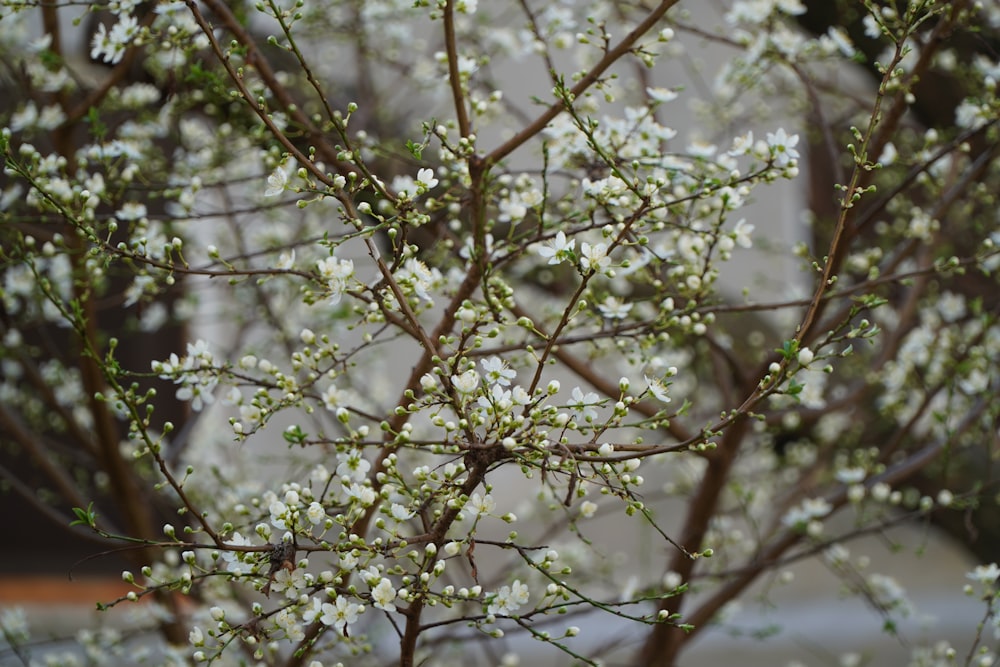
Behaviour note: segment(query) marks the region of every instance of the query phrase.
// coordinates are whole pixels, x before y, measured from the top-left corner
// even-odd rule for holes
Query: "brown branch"
[[[614,47],[607,51],[598,63],[570,89],[569,94],[572,98],[577,98],[599,80],[606,70],[632,49],[636,41],[649,31],[667,12],[681,0],[662,0],[659,6],[648,15]],[[492,151],[483,159],[487,165],[492,165],[500,161],[540,132],[557,116],[565,110],[565,103],[561,99],[553,104],[530,124],[506,142]]]
[[[455,0],[446,0],[443,15],[443,22],[445,34],[445,43],[447,55],[449,80],[460,136],[464,138],[471,136],[472,130],[464,93],[462,87],[461,74],[459,70],[459,56],[457,50],[457,43],[454,20],[454,8]]]
[[[760,574],[776,563],[787,550],[802,540],[803,534],[789,528],[778,536],[773,543],[761,552],[759,556],[740,573],[738,577],[728,583],[707,599],[703,601],[693,613],[685,618],[685,622],[695,625],[687,637],[692,638],[704,630],[722,607],[742,593]],[[980,417],[988,406],[987,401],[980,401],[948,437],[924,447],[890,468],[881,475],[874,476],[865,482],[868,488],[878,483],[897,485],[909,479],[936,459],[939,455],[950,447],[951,443],[972,426]],[[848,503],[847,487],[842,487],[825,497],[827,501],[833,508],[831,515]]]
[[[87,501],[71,477],[54,462],[42,449],[38,441],[38,435],[32,433],[22,421],[2,403],[0,403],[0,425],[5,433],[12,437],[33,462],[55,486],[65,501],[73,506],[83,508],[87,506]]]
[[[689,508],[679,541],[684,551],[676,551],[670,561],[669,570],[675,572],[685,581],[689,579],[697,561],[687,554],[700,552],[711,519],[715,516],[721,494],[725,490],[731,469],[744,438],[749,429],[750,420],[744,416],[727,429],[716,451],[705,457],[708,463],[703,477],[694,496],[688,503]],[[655,626],[649,634],[636,662],[645,667],[672,667],[686,639],[685,631],[670,624],[662,623]],[[661,601],[660,609],[670,615],[680,612],[687,594],[681,593]]]

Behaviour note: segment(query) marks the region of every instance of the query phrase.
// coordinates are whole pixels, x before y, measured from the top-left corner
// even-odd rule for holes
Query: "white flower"
[[[789,136],[783,128],[779,128],[776,132],[767,134],[767,143],[776,165],[782,167],[787,165],[799,158],[799,154],[794,148],[797,144],[799,140],[799,135],[793,135]]]
[[[503,386],[509,386],[511,382],[516,376],[516,371],[508,367],[506,361],[496,355],[480,361],[486,379],[488,383]]]
[[[328,626],[333,626],[339,633],[343,635],[347,627],[357,621],[359,615],[364,610],[362,606],[349,601],[345,597],[341,596],[336,599],[334,604],[326,603],[322,604],[322,615],[319,620],[324,624]]]
[[[667,395],[668,387],[661,379],[644,376],[649,392],[658,400],[664,403],[668,403],[671,402],[671,398]]]
[[[15,131],[19,131],[33,127],[37,124],[39,116],[38,110],[36,106],[33,102],[28,102],[25,106],[12,115],[10,119],[10,128]]]
[[[1000,575],[1000,568],[995,562],[988,565],[977,565],[974,570],[966,574],[967,578],[985,585],[989,585],[994,584]]]
[[[44,130],[54,130],[64,122],[66,118],[65,114],[60,107],[54,105],[50,105],[43,108],[38,120],[38,126]]]
[[[424,301],[433,302],[430,292],[441,279],[441,275],[437,268],[430,268],[422,262],[411,257],[404,264],[402,268],[397,274],[401,284],[408,286]]]
[[[263,419],[263,413],[259,406],[253,405],[240,405],[239,410],[241,419],[245,424],[254,425],[261,423]]]
[[[292,570],[283,568],[278,570],[272,581],[270,590],[279,593],[283,591],[286,598],[291,599],[297,598],[302,590],[306,588],[310,583],[304,570],[300,568]]]
[[[574,387],[571,394],[573,402],[569,403],[568,407],[572,408],[578,417],[589,423],[596,419],[598,414],[594,406],[598,403],[599,397],[596,393],[590,392],[584,394],[580,387]]]
[[[608,296],[597,307],[604,318],[611,319],[625,319],[628,315],[634,304],[622,302],[622,299],[612,296]]]
[[[646,92],[653,101],[663,103],[671,101],[678,97],[678,93],[669,89],[658,87],[646,87]]]
[[[913,608],[903,588],[893,577],[878,573],[874,573],[867,578],[871,596],[878,605],[886,610],[894,610],[899,611],[901,615],[906,616],[912,612]]]
[[[583,271],[588,271],[603,272],[610,266],[611,260],[607,253],[608,252],[607,245],[603,243],[591,244],[584,242],[581,245],[581,251],[580,264]]]
[[[421,386],[426,392],[430,392],[436,389],[438,385],[436,377],[430,373],[425,373],[420,379]]]
[[[364,507],[369,507],[374,503],[377,497],[377,493],[370,486],[366,486],[353,482],[347,490],[347,495],[357,500],[360,505]]]
[[[800,505],[789,510],[785,515],[782,520],[785,525],[791,527],[803,526],[808,524],[811,520],[824,517],[832,511],[832,507],[824,498],[806,498]]]
[[[851,467],[849,468],[843,468],[838,470],[835,475],[837,480],[844,484],[857,484],[864,480],[866,473],[865,469],[860,467]]]
[[[371,591],[373,605],[377,608],[388,612],[392,612],[396,610],[394,603],[397,593],[390,580],[386,578],[382,578],[376,586]]]
[[[336,473],[338,477],[346,477],[355,482],[360,482],[366,479],[371,463],[362,456],[361,450],[356,449],[345,452],[337,452],[338,465],[336,469]]]
[[[227,564],[226,568],[228,572],[237,573],[245,569],[249,571],[249,567],[244,565],[240,560],[241,555],[245,552],[235,550],[231,551],[226,550],[221,552],[221,557]],[[252,541],[248,538],[244,537],[238,532],[234,532],[231,538],[225,541],[225,544],[231,545],[235,547],[252,546]]]
[[[5,640],[9,642],[14,639],[21,641],[27,641],[30,636],[30,629],[24,609],[20,607],[6,608],[0,614],[0,628],[5,636]]]
[[[528,201],[519,193],[513,191],[502,198],[498,204],[499,214],[498,219],[502,222],[511,222],[515,224],[519,223],[528,214]]]
[[[395,192],[400,199],[409,199],[416,191],[416,183],[412,177],[406,174],[402,174],[394,177],[391,184],[391,190]]]
[[[391,506],[391,514],[396,521],[405,521],[413,517],[415,512],[398,503],[393,503]]]
[[[287,184],[288,176],[283,167],[280,165],[267,177],[267,186],[264,192],[265,197],[277,196],[283,192]]]
[[[348,289],[348,282],[354,273],[354,264],[352,260],[340,260],[332,256],[317,261],[316,266],[320,276],[326,281],[326,286],[330,293],[330,302],[332,306],[338,304],[341,297]]]
[[[580,513],[581,517],[586,518],[592,517],[595,513],[598,507],[594,502],[590,501],[584,501],[580,506]]]
[[[294,641],[301,641],[304,637],[304,632],[294,613],[291,609],[286,608],[280,610],[274,617],[273,621],[276,626],[285,632],[287,639]]]
[[[992,111],[988,105],[984,104],[979,104],[969,99],[964,99],[955,110],[955,125],[961,128],[973,130],[983,126],[990,121]]]
[[[210,405],[215,402],[215,396],[211,393],[215,386],[215,382],[203,382],[195,384],[186,384],[178,390],[175,395],[178,401],[191,401],[191,409],[199,413],[206,405]]]
[[[121,61],[128,46],[139,33],[138,21],[133,15],[119,16],[118,21],[108,34],[104,24],[100,23],[92,39],[90,55],[93,60],[100,60],[106,63],[114,65]]]
[[[478,515],[487,515],[493,512],[496,507],[495,499],[489,494],[481,495],[478,493],[474,493],[470,499],[469,502]]]
[[[751,248],[753,244],[751,237],[751,234],[755,227],[753,224],[748,224],[745,219],[741,219],[736,224],[733,231],[734,239],[737,245],[744,248]]]
[[[563,261],[571,258],[575,245],[575,239],[568,239],[563,231],[559,231],[554,239],[542,244],[535,246],[537,253],[544,258],[548,258],[548,264],[553,265],[559,264]]]
[[[946,322],[955,322],[964,317],[967,311],[965,298],[962,296],[949,291],[946,291],[938,297],[937,306],[938,311]]]
[[[434,176],[434,171],[429,168],[421,168],[418,172],[417,177],[415,182],[417,187],[418,194],[422,194],[428,190],[432,189],[439,183],[438,179]]]
[[[302,613],[302,619],[308,623],[311,623],[318,619],[322,614],[323,612],[322,608],[323,604],[321,600],[317,598],[311,598],[310,603],[304,610]]]
[[[863,18],[862,23],[864,27],[864,32],[865,36],[871,39],[878,39],[882,37],[882,28],[876,18],[870,14],[868,14]]]
[[[846,32],[841,27],[830,27],[826,35],[829,40],[842,55],[849,58],[855,54],[855,48]]]
[[[840,544],[834,544],[824,551],[824,557],[827,562],[828,563],[834,566],[842,565],[848,562],[850,555],[849,549]]]
[[[809,347],[803,347],[799,352],[797,357],[798,363],[804,367],[808,366],[814,359],[814,354]]]
[[[335,412],[340,405],[345,401],[346,396],[345,392],[339,389],[335,384],[331,384],[323,393],[321,396],[322,401],[327,409]]]
[[[530,592],[527,586],[516,579],[511,586],[504,586],[499,589],[488,605],[487,612],[492,615],[509,615],[519,609],[522,605],[527,603],[530,596]]]
[[[493,384],[488,395],[480,396],[476,403],[485,410],[487,414],[502,413],[509,411],[513,404],[511,398],[511,391],[504,389],[498,384]]]
[[[269,506],[270,521],[273,526],[279,529],[286,530],[290,528],[289,523],[293,521],[296,513],[292,510],[284,503],[275,499]]]
[[[478,388],[480,377],[474,369],[470,369],[459,375],[452,375],[451,380],[456,391],[463,394],[469,394],[473,392]]]
[[[313,525],[317,525],[324,521],[326,517],[325,511],[322,505],[317,502],[312,502],[307,509],[306,514],[308,519]]]
[[[752,131],[748,131],[747,134],[734,138],[733,143],[733,147],[728,151],[727,155],[734,157],[744,155],[749,153],[752,151],[754,144],[754,137]]]

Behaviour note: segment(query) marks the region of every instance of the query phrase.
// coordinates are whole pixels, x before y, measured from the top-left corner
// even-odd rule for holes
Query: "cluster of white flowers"
[[[199,411],[206,405],[212,404],[215,400],[214,391],[218,383],[220,370],[207,342],[202,340],[187,344],[187,353],[180,359],[176,353],[172,353],[166,361],[153,361],[151,364],[153,372],[163,379],[169,380],[181,386],[177,389],[176,396],[181,401],[189,401],[193,410]]]
[[[947,205],[979,148],[954,134],[994,124],[1000,66],[982,56],[967,65],[983,83],[956,108],[955,129],[879,134],[890,104],[903,104],[923,48],[898,48],[939,6],[903,12],[873,6],[863,28],[890,50],[877,110],[857,108],[855,95],[825,103],[827,63],[862,57],[839,26],[811,39],[793,22],[806,11],[802,0],[745,0],[726,3],[720,37],[735,54],[706,86],[702,101],[654,65],[700,35],[674,11],[637,39],[631,31],[653,10],[602,1],[524,3],[519,22],[497,3],[372,0],[362,3],[261,3],[246,17],[221,3],[140,2],[115,0],[87,43],[92,60],[119,66],[132,48],[150,81],[92,86],[53,56],[52,35],[29,43],[13,3],[0,3],[0,56],[23,43],[28,80],[43,96],[20,100],[2,119],[6,182],[1,185],[2,424],[59,422],[50,430],[94,450],[94,395],[137,447],[136,484],[156,486],[156,503],[133,497],[138,509],[174,502],[180,512],[160,535],[130,535],[163,555],[131,576],[129,601],[163,590],[193,595],[186,660],[221,663],[241,648],[260,664],[285,656],[383,663],[392,632],[402,636],[407,661],[434,660],[423,638],[464,646],[467,628],[491,637],[585,607],[658,626],[737,613],[708,595],[736,572],[759,576],[794,552],[830,542],[825,561],[853,592],[890,619],[913,613],[901,579],[870,572],[839,543],[837,512],[854,512],[859,532],[906,511],[929,513],[967,506],[963,488],[920,494],[886,473],[914,465],[916,448],[936,443],[954,453],[993,432],[1000,336],[989,295],[969,296],[955,276],[998,269],[1000,232],[975,247],[940,250],[954,213]],[[776,254],[792,247],[747,206],[764,198],[768,183],[797,177],[809,134],[765,102],[791,89],[800,91],[786,110],[817,105],[825,150],[843,143],[837,118],[872,118],[850,140],[838,234],[814,222],[814,248],[803,242],[804,282],[766,301],[748,280],[741,302],[722,286],[723,264],[747,249]],[[175,339],[176,352],[135,372],[114,361],[119,335],[192,320],[195,343]],[[668,561],[653,575],[600,533],[606,517],[644,518]],[[177,432],[155,405],[154,377],[176,384],[176,397],[199,416]],[[504,91],[495,76],[512,62],[553,70],[541,90]],[[969,594],[988,598],[990,621],[1000,637],[996,564],[970,572]],[[357,104],[330,94],[349,51],[365,58]],[[36,343],[67,338],[99,372],[84,374],[65,359],[44,360]],[[710,499],[683,517],[696,528],[678,539],[661,511],[662,500]],[[967,211],[991,210],[992,174],[970,192]],[[24,619],[5,610],[0,625],[9,641],[28,641]],[[434,110],[415,124],[380,116],[404,104]],[[561,636],[529,630],[579,660],[572,626]],[[689,137],[674,122],[688,102],[705,124]],[[869,447],[876,428],[900,428],[891,453]],[[109,303],[126,309],[122,331],[100,331]],[[93,109],[87,134],[70,99],[83,89]],[[69,150],[47,152],[51,136],[87,135]],[[653,71],[638,84],[619,78],[628,61]],[[870,192],[904,193],[863,214]],[[914,653],[913,664],[931,664],[952,650]],[[265,25],[280,59],[253,35]]]
[[[138,21],[135,16],[128,14],[120,14],[117,21],[109,32],[104,23],[99,23],[97,30],[92,38],[90,55],[92,59],[101,61],[111,64],[116,64],[121,61],[127,48],[131,45],[134,40],[140,33]]]

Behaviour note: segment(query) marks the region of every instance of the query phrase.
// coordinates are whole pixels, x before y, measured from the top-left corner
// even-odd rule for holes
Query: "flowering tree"
[[[595,664],[613,657],[641,665],[668,665],[752,584],[802,559],[819,558],[892,627],[909,605],[892,576],[866,571],[848,549],[851,538],[922,516],[971,541],[968,519],[996,511],[990,476],[998,419],[997,186],[997,64],[990,31],[1000,26],[1000,6],[968,2],[840,3],[758,0],[727,3],[718,16],[695,20],[683,2],[261,1],[114,2],[91,7],[5,0],[0,27],[11,105],[3,119],[1,433],[5,451],[41,471],[36,486],[1,468],[10,488],[58,519],[89,531],[130,560],[128,596],[100,606],[136,605],[166,640],[148,659],[170,664],[435,664],[470,651],[511,665],[519,634],[540,640],[569,664]],[[750,201],[768,198],[776,180],[800,180],[809,157],[811,224],[804,235],[753,217]],[[728,61],[697,98],[659,72],[709,42],[720,42]],[[770,265],[799,267],[793,284],[725,288],[727,266],[746,261],[756,244]],[[981,632],[971,647],[914,648],[913,665],[996,660]],[[623,571],[608,562],[623,522],[651,553]],[[985,560],[972,576],[991,625],[998,568]],[[948,96],[919,86],[932,75],[950,81],[951,108],[929,120],[917,111]],[[2,625],[12,652],[28,662],[27,631],[11,614]],[[699,113],[690,138],[671,125],[685,99]],[[871,83],[848,84],[837,77],[853,63],[874,73]],[[628,634],[579,631],[596,618]],[[540,72],[538,83],[503,73],[511,66]],[[90,60],[74,57],[71,35],[78,32]],[[95,642],[91,652],[122,650],[119,642]]]

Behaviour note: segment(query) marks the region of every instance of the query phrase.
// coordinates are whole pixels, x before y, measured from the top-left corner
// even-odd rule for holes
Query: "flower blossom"
[[[668,387],[663,381],[658,378],[651,378],[647,376],[643,376],[649,391],[657,400],[666,403],[671,402],[671,398],[667,395]]]
[[[496,503],[491,494],[482,495],[478,493],[473,493],[469,501],[470,504],[478,515],[486,515],[492,513],[496,508]]]
[[[527,586],[516,579],[510,586],[505,585],[500,588],[488,605],[487,612],[492,615],[509,615],[516,611],[529,600],[530,592]]]
[[[548,264],[555,265],[559,264],[567,259],[571,259],[575,246],[575,239],[567,239],[566,235],[563,231],[559,231],[553,239],[545,243],[536,246],[536,251],[542,258],[548,258]]]
[[[373,605],[377,608],[389,612],[397,611],[394,603],[397,593],[390,580],[386,578],[382,578],[375,587],[372,588],[371,593]]]
[[[613,320],[616,319],[626,319],[634,304],[626,303],[621,299],[613,296],[607,296],[603,302],[596,306],[604,318]]]
[[[567,405],[575,412],[577,417],[589,423],[594,421],[598,415],[597,411],[594,406],[599,402],[599,396],[593,392],[584,393],[579,387],[574,387],[571,394],[573,401]]]
[[[480,381],[480,375],[473,369],[469,369],[461,374],[451,376],[452,383],[456,391],[463,394],[470,394],[477,389]]]
[[[965,575],[969,579],[985,585],[993,585],[1000,576],[1000,567],[995,562],[987,565],[978,565],[970,572]]]
[[[793,160],[799,159],[799,154],[795,147],[799,140],[798,134],[789,136],[783,128],[779,128],[776,132],[767,134],[767,142],[776,165],[782,167],[789,165]]]
[[[434,175],[434,171],[429,168],[421,168],[418,172],[417,177],[415,182],[418,194],[422,194],[436,186],[440,182]]]
[[[509,386],[511,382],[516,376],[516,371],[508,367],[507,362],[500,357],[494,356],[480,361],[486,379],[490,384],[494,384],[502,386]]]
[[[121,16],[109,33],[103,23],[98,24],[98,28],[92,39],[90,53],[92,60],[99,60],[112,65],[119,63],[122,59],[126,49],[139,32],[138,20],[133,15]]]
[[[326,286],[330,293],[330,305],[335,305],[340,302],[341,297],[348,289],[348,280],[354,275],[354,264],[352,260],[340,260],[333,256],[317,260],[316,266],[321,278],[326,281]]]
[[[748,224],[745,219],[740,219],[736,224],[733,231],[734,239],[737,245],[743,248],[751,248],[753,244],[751,234],[756,227],[752,224]]]
[[[580,264],[583,271],[605,272],[611,264],[611,259],[608,255],[608,249],[606,244],[602,243],[590,244],[585,242],[581,244],[581,251]]]
[[[497,413],[498,414],[507,412],[512,407],[513,403],[510,390],[503,389],[498,383],[491,387],[489,394],[484,396],[480,396],[477,400],[477,404],[485,410],[487,414]]]
[[[323,613],[319,619],[324,625],[333,626],[341,636],[345,634],[347,627],[356,622],[360,613],[363,613],[364,607],[356,603],[350,602],[343,596],[336,597],[335,604],[327,603],[323,603],[321,608]]]
[[[251,566],[247,566],[239,559],[245,552],[237,550],[228,550],[220,552],[222,560],[226,562],[226,570],[237,575],[249,570]],[[252,541],[248,538],[243,536],[238,532],[234,532],[231,538],[224,543],[236,547],[253,546]]]
[[[267,186],[263,194],[267,197],[277,196],[283,192],[287,184],[288,176],[283,167],[280,165],[267,177]]]
[[[787,512],[781,521],[787,526],[793,527],[808,524],[811,520],[824,517],[832,511],[832,506],[823,498],[807,498],[798,506],[794,507]]]
[[[336,469],[336,473],[338,477],[346,477],[355,482],[362,482],[367,478],[367,474],[371,466],[370,462],[364,458],[360,449],[353,449],[351,450],[337,453],[338,465]]]

